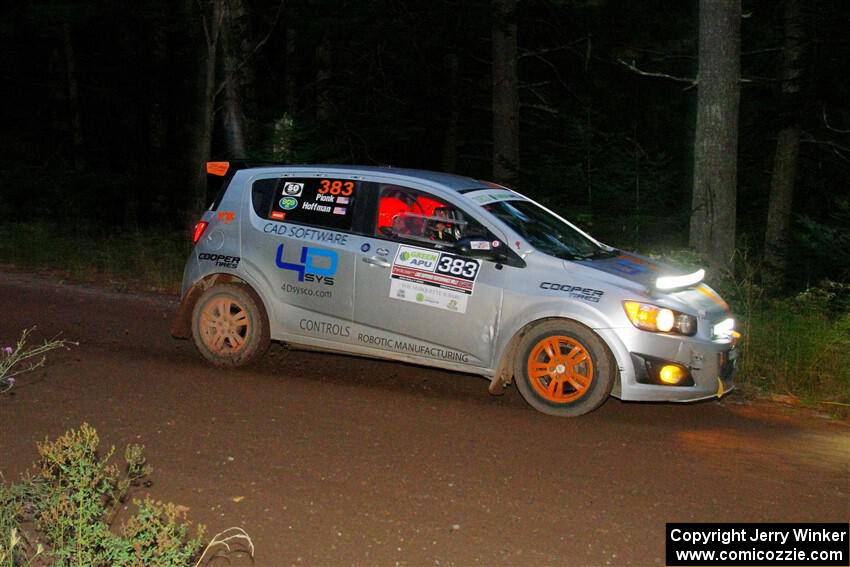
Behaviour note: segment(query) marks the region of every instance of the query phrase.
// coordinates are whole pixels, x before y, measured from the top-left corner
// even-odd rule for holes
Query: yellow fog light
[[[661,368],[659,375],[660,380],[664,383],[673,385],[677,384],[687,376],[687,372],[682,367],[675,365],[666,365]]]

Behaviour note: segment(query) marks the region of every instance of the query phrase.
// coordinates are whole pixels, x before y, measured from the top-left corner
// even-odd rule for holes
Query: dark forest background
[[[505,18],[494,15],[505,1],[320,0],[219,0],[126,2],[122,1],[9,2],[0,13],[0,83],[2,87],[0,154],[0,210],[5,221],[52,223],[56,236],[94,227],[107,232],[186,227],[196,208],[193,186],[205,159],[376,164],[442,170],[504,182],[557,210],[611,245],[640,250],[687,247],[691,214],[697,89],[699,1],[520,0]],[[744,0],[741,6],[741,84],[738,138],[736,244],[755,263],[763,252],[779,131],[792,113],[799,132],[799,157],[790,181],[794,189],[785,288],[800,289],[823,278],[848,280],[850,269],[850,4],[844,0]],[[516,62],[519,104],[518,167],[505,175],[493,160],[494,120],[494,34],[505,21],[516,26]],[[791,1],[800,9],[799,93],[790,111],[782,90],[787,5]]]

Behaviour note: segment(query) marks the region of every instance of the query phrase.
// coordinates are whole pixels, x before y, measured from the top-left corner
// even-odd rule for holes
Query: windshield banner
[[[482,206],[496,202],[508,200],[526,200],[525,197],[511,190],[505,189],[482,189],[484,190],[472,191],[463,195]]]

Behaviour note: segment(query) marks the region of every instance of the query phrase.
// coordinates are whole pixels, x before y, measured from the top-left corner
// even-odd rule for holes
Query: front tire
[[[517,386],[524,399],[535,409],[550,415],[565,417],[575,417],[593,411],[606,401],[613,387],[616,369],[609,351],[603,341],[587,327],[569,320],[545,322],[536,326],[520,340],[514,371]]]
[[[221,284],[212,287],[204,291],[195,304],[192,315],[192,335],[194,344],[202,356],[213,365],[235,367],[249,365],[262,357],[270,343],[270,335],[268,318],[262,305],[244,286],[229,284]]]

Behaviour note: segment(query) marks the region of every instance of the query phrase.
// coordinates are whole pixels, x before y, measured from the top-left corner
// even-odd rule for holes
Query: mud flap
[[[496,396],[500,396],[505,393],[505,389],[506,383],[503,377],[497,374],[491,380],[488,390],[490,394]]]
[[[181,302],[180,306],[172,321],[170,328],[171,336],[176,339],[188,339],[191,335],[191,313],[196,297],[190,299],[191,291]]]

